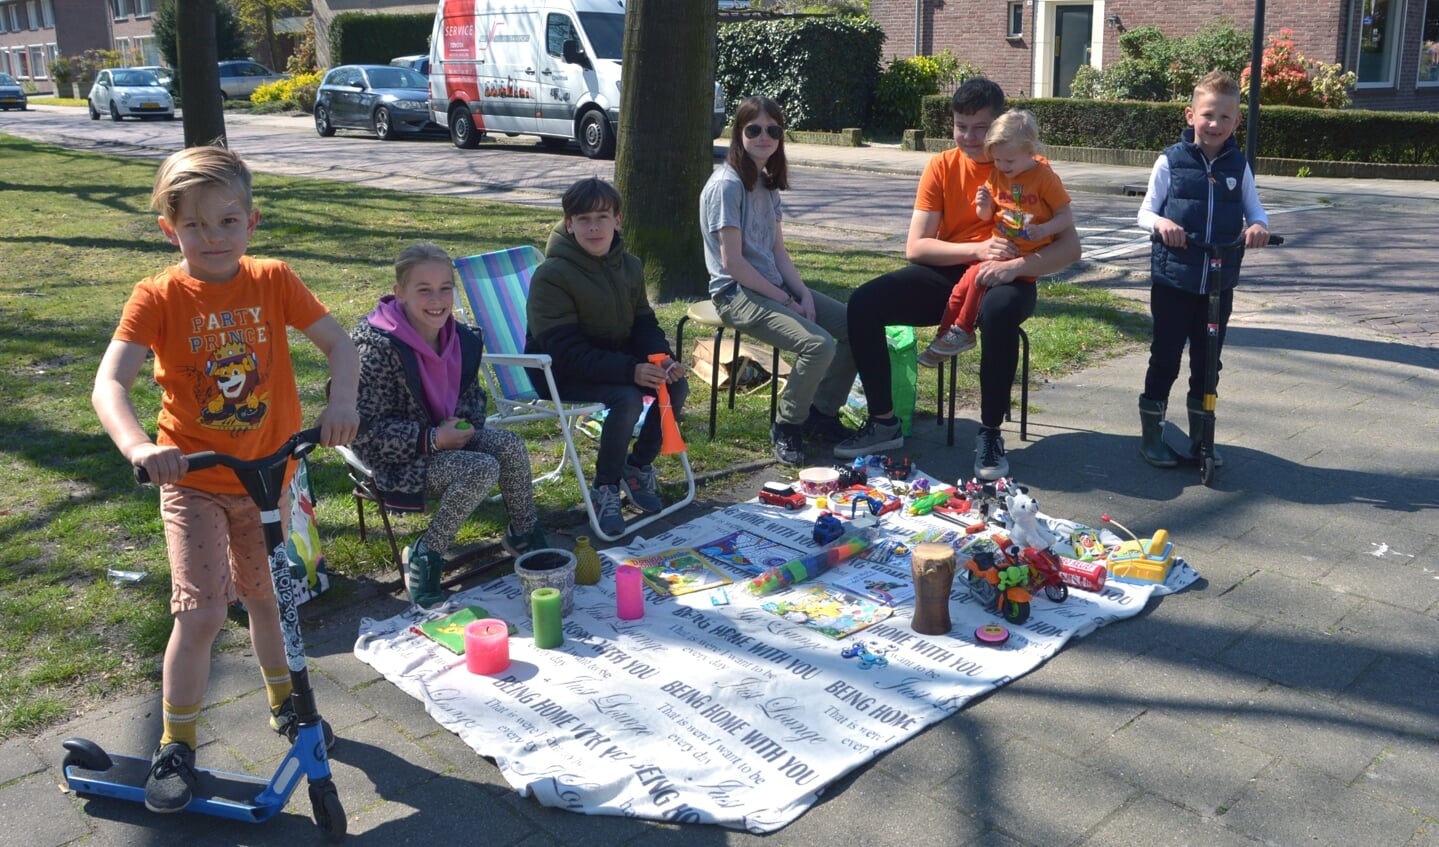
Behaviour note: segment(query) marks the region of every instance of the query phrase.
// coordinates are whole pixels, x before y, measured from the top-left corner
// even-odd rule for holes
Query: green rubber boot
[[[411,601],[422,609],[430,609],[440,605],[448,598],[448,594],[441,589],[444,561],[443,556],[425,546],[422,540],[417,540],[413,545],[405,549],[404,554],[406,565],[406,585]]]
[[[1186,401],[1188,416],[1188,430],[1191,440],[1197,444],[1202,425],[1202,420],[1204,412],[1202,398],[1187,396]],[[1216,443],[1213,452],[1213,460],[1216,467],[1221,466],[1225,463]]]
[[[1169,468],[1178,466],[1179,458],[1163,439],[1163,424],[1166,404],[1140,395],[1138,402],[1141,424],[1141,457],[1154,467]]]

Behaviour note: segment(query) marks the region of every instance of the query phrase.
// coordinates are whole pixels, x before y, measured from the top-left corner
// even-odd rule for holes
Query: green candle
[[[535,646],[544,649],[560,647],[564,641],[562,630],[562,596],[559,589],[547,587],[534,590],[531,595],[532,618]]]

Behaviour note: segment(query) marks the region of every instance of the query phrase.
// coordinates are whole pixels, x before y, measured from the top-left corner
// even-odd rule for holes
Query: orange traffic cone
[[[670,455],[687,452],[687,447],[677,425],[666,382],[662,381],[656,390],[661,413],[662,443],[661,454]],[[648,356],[650,363],[660,366],[669,356],[662,352]]]

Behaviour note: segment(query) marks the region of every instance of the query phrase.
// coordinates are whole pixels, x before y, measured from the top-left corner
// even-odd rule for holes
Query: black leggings
[[[893,325],[938,326],[953,288],[968,266],[936,267],[912,263],[905,268],[871,279],[854,292],[848,302],[847,316],[851,346],[871,416],[883,417],[893,413],[892,384],[885,327]],[[977,328],[982,339],[980,365],[981,425],[993,428],[1000,427],[1010,406],[1012,385],[1019,361],[1019,327],[1034,311],[1038,290],[1033,282],[1016,282],[986,290],[980,303]]]

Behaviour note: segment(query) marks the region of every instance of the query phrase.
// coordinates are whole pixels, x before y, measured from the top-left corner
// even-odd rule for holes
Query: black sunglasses
[[[752,139],[759,137],[762,131],[766,132],[772,140],[781,140],[783,137],[783,130],[780,126],[773,124],[763,127],[756,124],[748,124],[743,130],[745,137]]]

